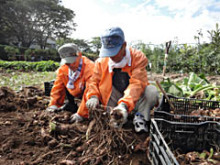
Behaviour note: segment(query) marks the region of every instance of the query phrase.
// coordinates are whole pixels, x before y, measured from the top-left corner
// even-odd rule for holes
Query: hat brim
[[[71,56],[73,57],[68,57],[62,58],[60,64],[61,62],[61,65],[68,63],[70,64],[75,62],[77,58],[77,56]]]
[[[117,55],[120,50],[122,45],[112,48],[104,48],[104,46],[102,46],[100,50],[99,57],[102,57],[100,58],[105,57],[112,57],[116,55]]]

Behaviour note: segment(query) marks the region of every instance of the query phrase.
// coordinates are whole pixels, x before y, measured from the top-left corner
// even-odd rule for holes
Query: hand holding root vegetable
[[[121,128],[123,125],[124,124],[127,122],[127,118],[128,114],[127,111],[127,107],[125,103],[121,103],[113,109],[110,113],[110,123],[111,127],[117,128]]]
[[[99,102],[98,98],[96,96],[92,96],[86,103],[87,108],[91,110],[97,109],[95,108],[98,106]]]
[[[70,118],[70,122],[72,123],[77,122],[75,123],[82,121],[84,119],[78,114],[77,113],[73,114]]]
[[[51,105],[53,106],[49,106],[46,110],[48,112],[54,112],[58,111],[59,108],[55,105]]]

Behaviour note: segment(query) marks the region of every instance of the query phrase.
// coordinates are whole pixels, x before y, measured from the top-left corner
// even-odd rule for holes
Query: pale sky
[[[172,41],[178,38],[178,43],[196,43],[194,36],[198,34],[198,30],[202,29],[203,37],[200,42],[209,42],[207,30],[214,30],[217,22],[220,27],[220,0],[63,0],[63,5],[67,8],[72,9],[76,15],[74,20],[77,25],[76,30],[72,33],[71,37],[81,39],[89,40],[93,37],[100,36],[104,29],[114,26],[118,26],[122,28],[125,34],[125,38],[128,43],[140,41],[145,43],[162,44],[170,40]]]

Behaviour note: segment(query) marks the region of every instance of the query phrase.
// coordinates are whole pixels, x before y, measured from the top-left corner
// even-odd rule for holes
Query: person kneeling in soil
[[[58,68],[57,73],[56,79],[50,94],[50,102],[47,111],[52,112],[61,110],[65,110],[70,111],[74,113],[79,109],[81,111],[88,111],[88,110],[85,104],[85,98],[87,91],[87,87],[91,78],[92,74],[93,74],[94,62],[88,59],[87,57],[83,56],[76,45],[71,43],[67,43],[69,44],[65,44],[58,49],[58,52],[60,56],[61,60],[61,66]],[[74,98],[82,98],[80,106],[78,107],[74,100]],[[67,97],[67,103],[65,104],[64,105],[65,97]],[[76,116],[72,116],[70,117],[74,117]]]
[[[114,108],[110,112],[110,124],[112,127],[119,128],[126,123],[128,115],[132,110],[136,109],[137,111],[134,117],[133,122],[136,131],[139,132],[143,131],[148,132],[150,120],[150,111],[155,105],[159,103],[159,94],[156,87],[152,85],[149,85],[146,68],[148,61],[146,57],[142,52],[128,47],[126,42],[124,38],[124,33],[121,28],[117,27],[114,27],[107,29],[101,37],[101,41],[102,45],[99,56],[100,58],[96,60],[95,65],[94,72],[93,76],[89,85],[89,89],[87,95],[87,100],[86,105],[90,110],[94,110],[100,102],[104,107],[109,106]],[[88,113],[87,109],[76,112],[82,117],[88,117]]]

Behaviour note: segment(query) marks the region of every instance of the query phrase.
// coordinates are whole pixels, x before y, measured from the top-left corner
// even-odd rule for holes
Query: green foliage
[[[4,45],[0,45],[0,59],[4,60],[8,60],[8,57],[6,52],[5,51],[5,46]]]
[[[153,63],[152,67],[153,65],[153,71],[154,69],[156,73],[158,73],[162,72],[163,63],[164,57],[164,52],[162,48],[157,47],[155,48],[154,48],[153,52],[152,65]]]
[[[171,48],[170,48],[166,66],[166,72],[171,72],[188,73],[192,72],[197,73],[206,73],[212,75],[220,74],[220,29],[217,23],[215,30],[208,31],[211,39],[211,43],[207,44],[200,44],[200,39],[203,35],[200,30],[195,38],[198,40],[198,45],[193,46],[185,44],[180,45],[173,43]],[[148,46],[140,41],[131,47],[133,47],[140,50],[145,53],[149,61],[152,65],[151,72],[162,73],[164,62],[164,53],[165,55],[164,45],[156,46],[154,45],[153,49]],[[148,71],[151,68],[147,67]]]
[[[218,23],[216,23],[216,29],[214,30],[208,31],[209,35],[210,33],[211,45],[215,50],[220,51],[220,29]]]
[[[16,61],[11,62],[5,61],[0,61],[0,68],[7,70],[8,69],[14,70],[29,71],[54,71],[59,67],[59,63],[52,61],[48,61],[32,62]]]
[[[206,79],[204,75],[198,75],[192,72],[191,74],[190,72],[189,78],[185,78],[182,82],[175,82],[177,83],[172,82],[169,78],[161,82],[161,84],[163,88],[166,92],[175,96],[184,97],[194,97],[199,93],[200,93],[200,97],[204,97],[201,99],[214,100],[220,101],[220,95],[218,91],[220,90],[220,86],[216,86],[215,84],[210,84]],[[202,95],[201,93],[202,91]]]
[[[19,53],[19,49],[15,47],[11,46],[5,46],[4,49],[7,54],[8,54],[9,60],[15,60],[16,59],[15,55]]]
[[[19,53],[19,49],[15,47],[10,46],[6,46],[4,49],[6,50],[4,51],[10,55],[16,55],[14,54]]]
[[[37,59],[38,57],[38,59],[42,57],[43,60],[50,60],[59,61],[60,59],[59,55],[58,54],[56,49],[45,49],[47,50],[39,49],[27,49],[25,52],[25,54],[26,60],[30,61],[31,60],[31,56],[34,55]]]
[[[171,80],[169,78],[161,82],[161,84],[166,92],[172,94],[176,96],[178,96],[182,97],[183,95],[183,91],[178,85],[178,84],[173,83],[175,82],[171,82]]]

